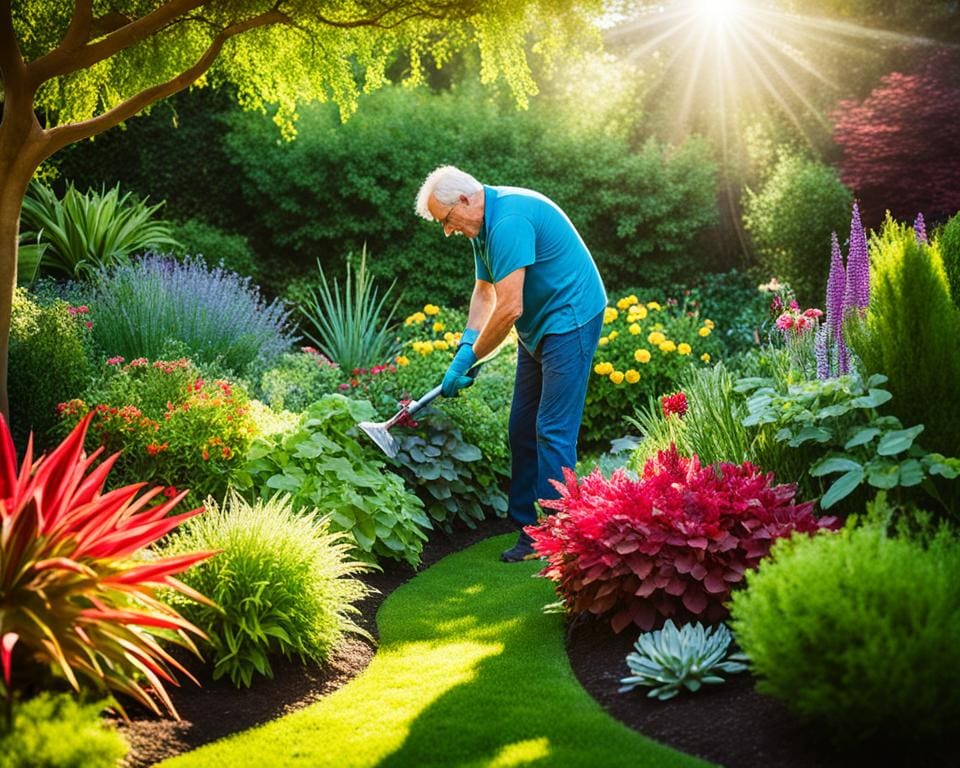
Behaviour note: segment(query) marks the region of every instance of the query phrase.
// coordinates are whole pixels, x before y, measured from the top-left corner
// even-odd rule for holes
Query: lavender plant
[[[914,222],[914,231],[918,243],[925,245],[929,245],[929,242],[926,230],[924,217],[921,211],[917,216]]]
[[[94,276],[91,299],[94,338],[101,350],[111,356],[157,359],[169,353],[171,341],[175,341],[178,353],[198,363],[216,365],[241,377],[252,376],[268,367],[290,348],[295,338],[288,326],[289,311],[278,301],[267,303],[251,280],[218,267],[210,270],[201,259],[187,258],[182,261],[156,254],[148,254],[137,261],[98,271]]]
[[[865,232],[862,225],[858,205],[854,202],[852,215],[849,248],[847,263],[844,302],[844,314],[855,308],[862,311],[866,310],[869,304],[870,272],[870,266]]]

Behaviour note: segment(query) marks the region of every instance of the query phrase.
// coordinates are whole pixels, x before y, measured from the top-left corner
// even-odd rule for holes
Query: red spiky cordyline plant
[[[157,641],[161,637],[197,652],[187,632],[204,635],[156,596],[157,587],[171,588],[203,602],[210,601],[173,577],[215,552],[199,552],[165,559],[145,559],[137,554],[203,508],[168,517],[188,491],[153,506],[150,502],[164,489],[157,487],[140,494],[145,482],[103,493],[104,483],[118,453],[95,465],[102,449],[86,457],[82,447],[91,416],[84,418],[54,451],[32,463],[32,437],[19,471],[9,428],[0,414],[0,660],[2,664],[1,694],[12,701],[11,678],[14,649],[60,671],[75,689],[79,689],[78,677],[86,678],[99,688],[127,694],[159,715],[162,707],[176,718],[177,714],[163,683],[177,684],[172,668],[197,682]]]

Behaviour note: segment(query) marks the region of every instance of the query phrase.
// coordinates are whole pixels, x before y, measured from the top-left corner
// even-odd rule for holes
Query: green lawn
[[[575,768],[703,766],[707,764],[649,740],[607,716],[579,685],[564,654],[562,617],[542,614],[542,606],[555,599],[548,581],[533,578],[539,563],[501,564],[496,555],[513,541],[513,536],[493,538],[443,560],[391,594],[377,614],[382,644],[367,671],[323,701],[278,720],[162,763],[170,768],[261,765],[408,768],[432,766]]]

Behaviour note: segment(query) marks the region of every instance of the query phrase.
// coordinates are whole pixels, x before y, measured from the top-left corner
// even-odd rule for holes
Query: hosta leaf
[[[835,481],[820,500],[820,507],[825,510],[829,508],[852,492],[863,482],[864,472],[863,468],[858,465],[856,469],[851,469]]]
[[[881,437],[877,447],[877,453],[882,456],[892,456],[905,451],[910,448],[914,439],[923,431],[924,426],[921,424],[910,428],[887,433]]]
[[[844,450],[850,450],[851,448],[867,444],[880,434],[881,430],[875,427],[866,427],[857,431],[844,445]]]
[[[817,463],[810,469],[809,474],[812,476],[817,477],[837,472],[846,472],[862,470],[862,464],[846,457],[829,457]]]

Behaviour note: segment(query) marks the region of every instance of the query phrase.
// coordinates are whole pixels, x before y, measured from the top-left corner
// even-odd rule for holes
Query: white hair
[[[427,221],[435,220],[428,208],[428,202],[431,196],[444,205],[452,205],[458,202],[460,195],[469,197],[482,190],[482,185],[471,175],[451,165],[438,167],[427,176],[417,195],[416,202],[416,213]]]

